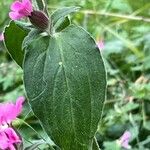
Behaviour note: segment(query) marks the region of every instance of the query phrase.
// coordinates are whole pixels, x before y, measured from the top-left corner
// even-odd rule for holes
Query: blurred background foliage
[[[150,0],[140,0],[136,1],[132,0],[69,0],[47,0],[49,12],[53,12],[55,9],[67,6],[80,6],[80,11],[70,16],[72,22],[83,27],[90,32],[97,42],[102,40],[104,43],[104,47],[101,51],[104,58],[107,71],[108,87],[107,94],[107,98],[105,102],[104,112],[96,136],[99,144],[102,149],[111,150],[117,150],[121,149],[117,145],[117,139],[127,130],[131,132],[132,136],[130,143],[133,150],[150,150]],[[22,70],[12,61],[7,52],[2,41],[0,43],[0,102],[13,101],[20,95],[25,95],[22,79]],[[25,104],[21,119],[16,120],[14,124],[20,132],[24,139],[25,145],[30,145],[30,144],[38,141],[49,140],[39,124],[38,120],[33,115],[30,108],[26,102]],[[9,8],[13,0],[0,0],[0,33],[4,30],[5,25],[7,25],[10,19],[8,18]],[[45,147],[39,147],[39,149],[47,149]],[[15,38],[15,34],[11,38]]]

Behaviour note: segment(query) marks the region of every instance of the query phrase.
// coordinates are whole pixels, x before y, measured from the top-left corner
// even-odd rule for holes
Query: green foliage
[[[78,9],[78,7],[65,7],[60,9],[59,9],[54,12],[51,16],[51,20],[52,22],[53,28],[56,32],[59,31],[63,30],[64,29],[69,25],[70,25],[70,21],[68,17],[69,14],[77,11]]]
[[[96,136],[98,143],[102,150],[115,147],[118,143],[116,142],[126,129],[132,133],[132,139],[130,140],[131,150],[148,150],[150,147],[150,131],[149,127],[150,117],[150,99],[149,95],[150,91],[149,87],[150,77],[149,73],[150,69],[149,61],[150,59],[150,34],[149,17],[150,15],[149,10],[150,4],[149,0],[140,0],[136,1],[130,0],[109,0],[105,1],[101,0],[73,0],[47,0],[48,4],[49,12],[54,12],[55,8],[60,8],[68,6],[77,6],[81,7],[79,13],[70,16],[75,24],[82,26],[86,29],[98,40],[103,38],[105,47],[102,52],[107,70],[107,77],[108,83],[107,98],[102,119]],[[16,73],[17,66],[11,62],[9,57],[5,52],[2,42],[0,43],[0,73],[1,77],[0,90],[0,100],[15,99],[17,95],[22,95],[23,91],[22,85],[17,85],[15,78],[21,78],[22,74]],[[36,143],[41,137],[45,138],[45,136],[36,118],[34,118],[32,113],[28,114],[31,108],[26,105],[25,110],[22,117],[30,127],[25,125],[25,123],[20,123],[16,124],[16,127],[21,126],[19,131],[22,132],[26,147],[32,144],[29,142]],[[0,7],[2,11],[0,15],[0,31],[3,31],[4,27],[8,22],[8,9],[12,0],[2,0],[0,3]],[[4,90],[5,81],[8,88],[11,87],[11,90]],[[31,127],[32,127],[38,131],[38,133],[34,132]],[[39,146],[39,149],[44,149],[44,146]],[[7,76],[10,81],[7,81]]]
[[[82,28],[75,26],[71,25],[64,30],[58,34],[54,34],[53,37],[47,36],[43,37],[38,35],[33,41],[26,45],[25,51],[24,72],[24,79],[25,87],[29,101],[35,114],[41,121],[47,133],[51,136],[54,141],[60,148],[65,149],[91,149],[92,145],[92,141],[97,128],[98,123],[100,119],[104,101],[105,97],[105,90],[106,86],[105,75],[105,71],[102,59],[99,51],[95,44],[94,40]]]
[[[14,100],[19,96],[20,96],[24,93],[23,90],[24,89],[22,83],[23,83],[22,80],[22,71],[19,67],[18,69],[14,63],[2,63],[0,66],[0,102],[4,101],[5,100]],[[9,70],[9,74],[8,72]]]
[[[15,60],[16,64],[17,63],[21,68],[22,66],[24,55],[24,53],[22,49],[22,43],[24,39],[28,32],[22,29],[15,24],[15,22],[11,21],[8,27],[5,28],[4,36],[5,40],[5,44],[9,53],[13,60]],[[15,37],[14,39],[12,36],[13,34]]]
[[[112,142],[104,142],[104,144],[105,150],[121,150],[121,148],[117,143],[116,141]]]
[[[65,7],[67,8],[62,8],[55,11],[51,16],[52,21],[53,23],[54,28],[55,26],[55,25],[61,18],[65,18],[67,16],[71,13],[76,11],[79,9],[76,7]]]

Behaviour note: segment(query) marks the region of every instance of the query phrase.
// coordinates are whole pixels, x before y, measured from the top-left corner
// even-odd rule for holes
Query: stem
[[[129,119],[132,125],[135,130],[136,133],[139,134],[138,131],[138,127],[135,121],[134,121],[132,113],[129,114]],[[136,139],[138,148],[140,149],[140,146],[139,141],[140,141],[138,136],[137,134]]]
[[[85,10],[83,11],[79,11],[82,13],[92,15],[101,15],[106,16],[115,17],[131,20],[142,21],[146,22],[150,22],[150,18],[146,18],[142,16],[136,16],[130,15],[118,14],[114,13],[102,12],[97,12],[89,10]]]
[[[142,114],[143,122],[143,126],[147,125],[146,124],[146,116],[144,106],[144,101],[142,99]]]
[[[141,16],[134,16],[137,14],[143,10],[144,9],[140,10],[139,10],[134,13],[135,14],[127,15],[114,13],[102,12],[95,11],[89,10],[78,11],[81,13],[91,15],[99,15],[111,17],[115,17],[129,20],[142,21],[146,22],[150,22],[150,18],[148,18]],[[58,7],[54,6],[48,6],[48,8],[52,9],[56,9]],[[145,7],[144,8],[145,10]]]
[[[39,9],[42,10],[44,10],[44,7],[45,5],[43,0],[35,0]]]

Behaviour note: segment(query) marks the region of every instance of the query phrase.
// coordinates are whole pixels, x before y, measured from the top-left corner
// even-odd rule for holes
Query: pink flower
[[[129,141],[131,137],[131,133],[129,131],[125,131],[123,135],[120,137],[119,142],[121,146],[122,147],[128,149],[130,149],[132,147],[129,145]]]
[[[29,17],[30,22],[37,28],[42,31],[44,31],[49,28],[49,19],[48,17],[44,12],[40,11],[33,10],[32,4],[32,0],[22,0],[22,3],[21,0],[19,1],[14,1],[16,2],[12,3],[11,8],[11,13],[10,11],[9,15],[12,20],[18,20],[25,17]]]
[[[20,138],[19,137],[16,133],[12,128],[9,128],[5,129],[5,131],[1,132],[0,133],[0,149],[4,150],[9,148],[9,150],[16,150],[13,144],[16,144],[21,142]]]
[[[3,33],[0,33],[0,41],[3,41],[4,40],[4,36]]]
[[[12,11],[9,13],[10,18],[13,20],[18,20],[25,17],[31,16],[31,11],[32,13],[33,9],[32,5],[31,0],[22,0],[22,2],[18,1],[14,1],[16,2],[12,3],[11,8]]]
[[[100,50],[104,48],[104,41],[102,39],[98,41],[97,44],[97,45]]]
[[[15,150],[14,144],[20,143],[21,141],[20,137],[19,137],[15,131],[11,126],[11,122],[21,113],[22,109],[22,105],[24,101],[24,97],[19,97],[16,102],[16,104],[11,103],[1,104],[0,105],[0,149],[3,150],[7,149],[11,150]]]
[[[11,103],[1,104],[0,105],[0,125],[10,124],[14,119],[16,119],[17,116],[21,113],[22,109],[22,105],[24,101],[24,97],[19,97],[16,102],[16,104]]]

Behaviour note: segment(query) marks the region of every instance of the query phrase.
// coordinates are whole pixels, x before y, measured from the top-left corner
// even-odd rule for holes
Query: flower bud
[[[49,25],[49,18],[41,11],[37,11],[33,10],[35,11],[31,12],[31,16],[29,16],[30,21],[34,26],[43,31],[44,30],[48,29]]]

